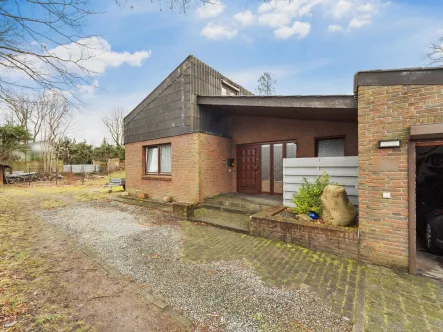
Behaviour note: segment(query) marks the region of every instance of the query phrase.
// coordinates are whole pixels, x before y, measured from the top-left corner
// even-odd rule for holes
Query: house
[[[359,202],[359,252],[362,260],[389,266],[407,267],[414,273],[416,264],[416,196],[415,192],[416,156],[419,147],[443,145],[443,68],[424,68],[358,72],[354,78],[354,94],[330,96],[256,96],[194,57],[189,56],[125,118],[125,132],[127,183],[128,190],[142,192],[159,199],[169,194],[177,201],[198,202],[207,197],[229,192],[278,195],[283,193],[282,158],[349,156],[359,156],[358,188]]]
[[[282,163],[284,157],[308,157],[332,155],[357,156],[357,113],[354,96],[256,96],[194,57],[189,56],[143,101],[125,118],[125,135],[128,188],[145,192],[155,199],[170,195],[179,201],[198,202],[207,197],[229,192],[266,193],[273,195],[282,195]]]

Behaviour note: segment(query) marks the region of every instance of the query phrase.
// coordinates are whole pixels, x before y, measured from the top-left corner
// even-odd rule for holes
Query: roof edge
[[[354,76],[354,93],[357,94],[358,90],[358,86],[380,86],[403,85],[434,85],[443,84],[443,67],[416,67],[414,68],[388,69],[384,70],[376,70],[358,71]]]

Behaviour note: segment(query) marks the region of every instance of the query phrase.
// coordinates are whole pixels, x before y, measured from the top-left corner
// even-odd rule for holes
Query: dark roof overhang
[[[357,122],[357,110],[355,100],[353,95],[340,95],[334,96],[329,96],[198,96],[197,101],[200,107],[217,110],[230,114],[261,117],[294,118],[305,120],[330,121]]]
[[[356,73],[354,77],[354,93],[357,94],[358,86],[382,86],[405,85],[439,85],[443,84],[443,67],[429,67],[427,68],[415,68],[395,69],[381,70],[361,71]]]

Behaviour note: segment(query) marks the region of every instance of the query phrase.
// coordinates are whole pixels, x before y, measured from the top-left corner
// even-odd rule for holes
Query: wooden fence
[[[301,186],[303,178],[307,178],[310,183],[325,171],[331,176],[331,181],[342,185],[345,189],[351,201],[354,205],[358,205],[358,192],[357,188],[358,178],[358,157],[326,157],[324,158],[292,158],[284,159],[283,166],[283,173],[284,177],[283,182],[283,201],[285,206],[294,207],[292,200],[293,196]]]

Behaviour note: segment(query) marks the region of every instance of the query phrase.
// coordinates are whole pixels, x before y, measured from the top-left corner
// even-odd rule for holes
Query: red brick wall
[[[297,143],[297,157],[313,157],[315,153],[315,137],[345,136],[345,155],[357,155],[357,125],[353,123],[331,123],[283,119],[244,117],[233,117],[230,121],[230,134],[233,139],[200,133],[189,134],[160,139],[126,144],[126,161],[127,187],[129,191],[148,193],[152,198],[161,199],[168,194],[178,201],[191,202],[201,201],[206,197],[214,196],[223,193],[236,191],[236,172],[229,172],[229,168],[221,163],[228,158],[236,158],[236,144],[295,139]],[[170,178],[162,177],[163,181],[155,180],[152,176],[143,178],[144,166],[144,157],[143,146],[171,143],[172,151],[172,174]]]
[[[360,86],[358,90],[358,98],[359,120],[358,126],[359,142],[359,213],[361,241],[360,253],[363,260],[383,265],[407,267],[408,263],[408,162],[407,148],[408,132],[409,126],[415,124],[426,124],[443,122],[443,85],[441,86],[396,86],[374,87]],[[378,149],[378,140],[402,139],[402,146],[398,149]],[[382,192],[391,192],[391,199],[382,199]]]
[[[228,168],[222,161],[231,157],[231,139],[200,133],[194,133],[166,138],[127,144],[126,148],[126,178],[128,191],[135,193],[147,193],[151,198],[160,199],[168,195],[172,196],[176,201],[191,202],[197,202],[207,197],[233,191],[232,186],[231,174]],[[143,147],[147,145],[171,143],[172,155],[172,172],[170,177],[164,176],[159,177],[153,176],[144,176],[144,156]]]
[[[226,164],[223,164],[223,159],[232,158],[232,139],[206,134],[199,134],[199,143],[200,171],[199,175],[200,183],[200,200],[202,200],[206,197],[214,196],[223,193],[231,192],[236,190],[232,186],[232,174]]]
[[[345,156],[356,156],[358,153],[358,128],[357,123],[331,122],[317,121],[306,121],[293,119],[270,118],[239,116],[231,116],[229,122],[230,135],[233,139],[232,146],[234,159],[236,154],[236,144],[243,144],[295,139],[297,143],[297,158],[315,157],[315,138],[326,137],[345,136]],[[233,190],[236,191],[236,174],[233,174],[232,180],[233,184]]]
[[[126,144],[126,161],[125,165],[126,171],[126,179],[127,187],[129,192],[140,192],[149,194],[153,199],[161,199],[167,195],[172,196],[176,201],[195,202],[199,201],[198,160],[198,134],[183,135],[153,140]],[[163,181],[143,178],[144,174],[144,146],[164,143],[171,143],[172,155],[172,174],[169,179],[171,181]],[[163,180],[167,180],[169,177],[163,177]]]
[[[358,151],[357,132],[357,123],[332,122],[314,121],[305,121],[293,119],[250,117],[232,116],[230,119],[230,135],[233,139],[235,144],[240,144],[295,139],[297,142],[297,157],[315,157],[315,138],[341,136],[345,136],[345,155],[350,156],[356,156]]]

